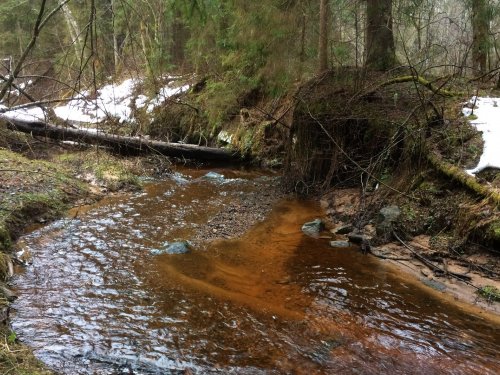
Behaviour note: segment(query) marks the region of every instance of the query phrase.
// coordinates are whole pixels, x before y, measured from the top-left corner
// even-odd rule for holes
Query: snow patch
[[[149,98],[142,94],[134,96],[137,87],[144,82],[140,79],[128,79],[119,84],[110,84],[103,87],[97,91],[96,98],[91,99],[88,92],[84,92],[70,101],[65,105],[54,108],[56,115],[60,118],[64,120],[76,123],[87,123],[94,124],[102,122],[110,118],[117,119],[120,123],[129,122],[134,122],[133,111],[134,106],[136,109],[146,108],[149,114],[157,107],[162,104],[169,98],[177,94],[187,91],[190,87],[188,84],[180,87],[175,87],[174,82],[170,82],[159,89],[157,94],[154,98]]]
[[[474,115],[478,117],[469,121],[478,131],[482,132],[482,136],[484,141],[483,153],[478,164],[475,168],[465,171],[472,176],[489,167],[500,169],[500,98],[478,97],[474,96],[468,103],[468,107],[463,108],[463,114],[466,116]]]
[[[30,122],[37,121],[46,121],[46,115],[42,108],[38,107],[27,108],[12,110],[7,109],[5,106],[0,106],[0,112],[0,117],[7,119],[26,121]]]

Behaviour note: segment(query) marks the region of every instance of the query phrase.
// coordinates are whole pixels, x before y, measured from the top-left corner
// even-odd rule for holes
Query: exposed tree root
[[[425,87],[437,95],[443,95],[441,96],[452,97],[461,96],[465,93],[447,90],[439,87],[435,87],[431,82],[420,76],[416,75],[410,75],[404,76],[396,77],[382,83],[369,92],[363,95],[368,95],[377,91],[384,87],[394,84],[397,84],[411,82],[415,82]]]

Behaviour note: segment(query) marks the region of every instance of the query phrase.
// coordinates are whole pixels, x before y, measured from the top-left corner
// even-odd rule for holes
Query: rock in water
[[[221,174],[214,172],[210,171],[212,172],[209,172],[202,177],[204,179],[220,181],[223,181],[225,178],[225,176]]]
[[[190,245],[188,241],[179,241],[181,242],[176,242],[169,244],[168,242],[163,245],[165,246],[161,249],[155,249],[151,250],[151,254],[154,255],[171,254],[169,255],[182,254],[186,254],[191,252]]]
[[[302,231],[306,234],[312,236],[317,236],[323,230],[325,226],[323,221],[320,219],[315,219],[314,221],[305,223],[302,227]]]
[[[351,246],[350,242],[346,241],[330,241],[330,246],[334,248],[344,248],[351,247]]]

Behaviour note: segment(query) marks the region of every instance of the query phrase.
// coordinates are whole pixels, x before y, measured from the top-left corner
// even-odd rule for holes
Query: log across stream
[[[355,249],[331,249],[327,240],[305,237],[300,230],[301,224],[323,214],[314,203],[290,199],[279,202],[265,220],[238,239],[197,244],[189,254],[155,255],[153,251],[172,241],[191,238],[232,202],[245,203],[247,195],[264,191],[271,178],[255,172],[216,170],[230,178],[220,179],[199,178],[208,171],[183,169],[175,178],[149,184],[144,192],[108,198],[65,219],[36,230],[22,238],[18,245],[31,253],[31,263],[16,275],[13,282],[19,297],[14,306],[12,323],[19,339],[32,347],[39,358],[61,374],[110,374],[123,373],[146,374],[192,373],[279,374],[497,374],[499,369],[500,333],[498,325],[450,305],[395,274],[380,261],[363,255]]]

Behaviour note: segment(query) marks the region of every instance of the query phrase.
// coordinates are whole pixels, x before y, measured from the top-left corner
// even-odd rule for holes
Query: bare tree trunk
[[[300,54],[300,61],[303,62],[305,61],[306,53],[305,49],[306,29],[306,19],[307,21],[306,15],[304,12],[301,19],[301,42],[300,47],[301,45]]]
[[[472,25],[473,31],[472,54],[474,74],[481,77],[487,70],[488,41],[489,37],[488,33],[489,29],[489,24],[487,6],[487,0],[472,0],[471,4],[472,8]]]
[[[189,31],[185,24],[179,11],[177,11],[174,16],[174,19],[172,25],[172,36],[171,55],[172,61],[178,68],[182,68],[185,63],[185,52],[186,44],[189,38]]]
[[[365,65],[368,68],[378,70],[387,70],[396,65],[395,46],[393,33],[392,0],[367,0],[367,16],[366,39],[365,52],[366,56]]]
[[[119,60],[119,52],[118,37],[118,33],[116,28],[115,19],[115,10],[116,12],[115,4],[115,0],[111,0],[112,23],[113,35],[113,52],[115,73],[118,68]]]
[[[322,72],[328,69],[328,0],[320,0],[320,22],[318,58],[319,62],[319,71]]]
[[[62,11],[68,27],[68,31],[72,41],[76,56],[77,60],[81,57],[81,42],[80,37],[81,33],[78,26],[77,22],[68,6],[61,0],[59,0],[59,4],[62,4]]]

